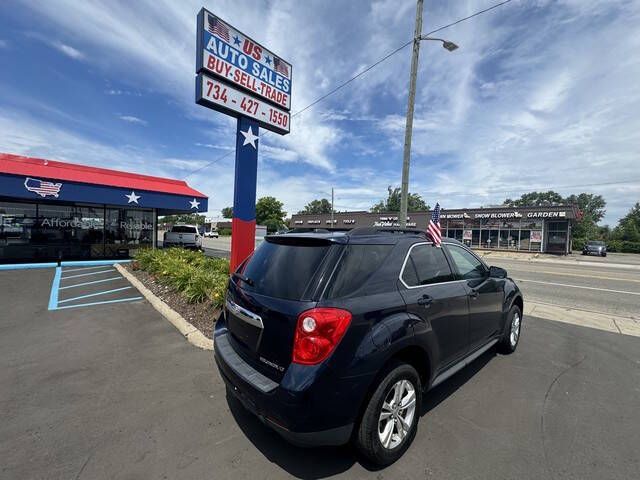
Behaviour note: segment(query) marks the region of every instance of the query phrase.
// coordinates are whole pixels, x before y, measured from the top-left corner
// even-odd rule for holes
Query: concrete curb
[[[611,315],[603,313],[584,310],[575,308],[559,306],[544,303],[528,302],[525,300],[524,315],[529,315],[534,317],[596,329],[619,334],[640,337],[640,322],[634,318]]]
[[[193,345],[204,350],[213,350],[213,340],[208,338],[194,326],[187,321],[178,313],[172,309],[164,302],[142,284],[139,280],[120,265],[116,263],[115,267],[133,286],[137,288],[140,292],[158,312],[164,316],[170,323],[174,325],[187,340]]]

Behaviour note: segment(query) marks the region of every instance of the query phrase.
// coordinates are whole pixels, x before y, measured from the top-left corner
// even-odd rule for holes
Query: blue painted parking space
[[[51,289],[48,310],[60,310],[87,307],[98,307],[102,305],[139,301],[144,299],[115,268],[112,263],[101,262],[97,264],[81,264],[56,267]]]

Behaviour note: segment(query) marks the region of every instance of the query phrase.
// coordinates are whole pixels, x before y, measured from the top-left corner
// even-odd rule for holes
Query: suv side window
[[[392,245],[356,245],[347,245],[345,253],[339,265],[334,277],[327,290],[326,294],[326,298],[332,299],[366,294],[365,292],[375,290],[372,280],[377,271],[380,269],[393,247]]]
[[[412,247],[403,270],[401,278],[406,285],[410,287],[421,286],[430,284],[450,281],[454,279],[451,269],[442,249],[429,244],[420,244]]]
[[[448,245],[448,250],[459,272],[463,279],[476,279],[485,278],[487,270],[483,263],[474,256],[474,255],[463,248],[455,245]]]

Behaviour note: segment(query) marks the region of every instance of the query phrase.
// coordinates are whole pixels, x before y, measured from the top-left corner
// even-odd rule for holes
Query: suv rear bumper
[[[248,410],[292,444],[305,447],[342,445],[349,442],[353,428],[353,423],[328,429],[321,430],[301,431],[295,427],[297,418],[308,414],[309,406],[303,393],[286,390],[257,371],[236,354],[226,337],[227,333],[222,333],[214,336],[214,356],[220,372],[229,392],[233,394],[244,406]]]

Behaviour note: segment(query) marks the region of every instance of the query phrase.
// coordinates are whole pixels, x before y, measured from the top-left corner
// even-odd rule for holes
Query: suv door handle
[[[471,289],[469,296],[474,299],[477,299],[479,294],[478,295],[478,291],[475,289]]]
[[[417,300],[417,304],[426,307],[424,308],[428,308],[431,304],[433,302],[433,298],[426,294],[424,294]]]

